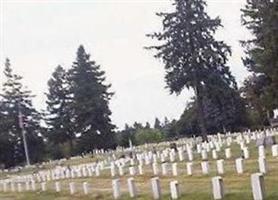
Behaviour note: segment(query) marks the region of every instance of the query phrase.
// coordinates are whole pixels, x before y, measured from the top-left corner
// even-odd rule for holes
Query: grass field
[[[62,188],[62,192],[58,193],[55,192],[53,182],[47,182],[47,192],[41,192],[40,185],[37,185],[38,190],[34,192],[11,193],[11,192],[4,193],[0,191],[0,200],[7,200],[64,200],[68,199],[77,200],[102,199],[113,199],[112,195],[110,170],[101,171],[101,177],[77,178],[73,180],[60,180]],[[202,175],[200,163],[201,159],[199,154],[194,154],[193,171],[193,176],[188,176],[186,173],[186,161],[178,162],[179,173],[180,175],[176,177],[171,176],[171,170],[168,176],[159,175],[162,189],[163,199],[170,199],[170,192],[169,183],[173,180],[178,180],[180,188],[181,198],[179,199],[196,200],[202,200],[213,199],[212,197],[211,178],[217,175],[216,170],[216,161],[211,158],[211,152],[209,155],[210,171],[210,175]],[[239,145],[235,144],[231,145],[232,153],[232,158],[228,160],[225,160],[225,174],[222,176],[224,181],[225,193],[225,200],[253,200],[250,181],[250,175],[253,173],[258,172],[257,149],[253,143],[249,147],[251,158],[244,161],[244,174],[238,175],[235,170],[235,158],[240,157],[240,150]],[[265,176],[266,198],[268,200],[278,200],[278,158],[273,158],[271,155],[271,150],[269,146],[266,150],[266,155],[268,166],[268,172]],[[138,189],[138,195],[137,199],[147,200],[148,199],[152,199],[150,180],[153,176],[151,166],[144,166],[144,175],[140,175],[134,176],[137,189]],[[128,171],[126,169],[127,175],[120,177],[121,185],[122,199],[130,199],[129,196],[127,186]],[[70,196],[68,182],[75,182],[77,187],[77,193]],[[85,181],[89,183],[90,187],[90,195],[83,195],[82,184]],[[223,148],[222,153],[218,155],[220,158],[224,158]],[[84,162],[83,158],[82,160],[75,160],[74,163]],[[91,162],[93,159],[86,158],[86,162]]]

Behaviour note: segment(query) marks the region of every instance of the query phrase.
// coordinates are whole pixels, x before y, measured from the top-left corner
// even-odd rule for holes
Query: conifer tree
[[[81,152],[87,152],[91,151],[95,148],[109,148],[114,147],[115,143],[114,136],[114,129],[115,127],[111,122],[110,116],[111,112],[109,108],[109,101],[114,93],[108,91],[111,85],[105,84],[105,72],[101,70],[99,65],[97,65],[95,61],[90,60],[90,55],[86,53],[84,48],[82,45],[78,48],[76,61],[73,63],[72,67],[69,71],[70,91],[73,97],[73,110],[72,121],[75,125],[74,130],[76,135],[78,135],[79,147]]]
[[[41,118],[40,113],[35,110],[32,104],[32,98],[33,96],[30,91],[24,88],[21,82],[22,77],[13,73],[10,63],[9,59],[6,59],[4,73],[6,80],[3,85],[1,95],[0,114],[1,112],[0,127],[1,131],[0,135],[0,139],[3,144],[0,149],[1,160],[0,162],[4,163],[6,167],[9,167],[25,163],[25,158],[22,135],[22,131],[19,119],[19,112],[22,112],[23,124],[24,128],[26,132],[26,138],[31,162],[36,162],[41,160],[44,149],[43,137],[41,133],[40,120]]]
[[[69,145],[69,155],[65,155],[68,156],[73,155],[73,145],[75,137],[74,130],[74,126],[72,122],[72,113],[73,111],[72,106],[72,102],[73,98],[69,90],[69,84],[67,78],[67,74],[66,70],[62,67],[58,66],[53,73],[51,78],[48,83],[49,90],[47,94],[47,117],[46,121],[48,125],[48,136],[51,142],[55,144],[64,144]]]
[[[160,120],[157,118],[155,118],[154,127],[156,129],[161,130],[162,128]]]
[[[170,90],[171,93],[179,94],[186,88],[192,88],[194,91],[196,99],[198,111],[198,120],[203,140],[207,140],[206,124],[204,118],[205,113],[204,109],[204,98],[205,94],[208,90],[208,86],[215,87],[220,84],[224,84],[235,89],[236,85],[234,78],[231,74],[228,66],[227,65],[227,58],[231,52],[230,47],[226,45],[223,41],[218,41],[214,38],[214,34],[217,28],[221,26],[220,18],[211,19],[206,12],[206,4],[204,0],[173,0],[174,11],[167,13],[158,13],[157,15],[162,18],[163,30],[160,32],[156,32],[147,36],[154,38],[160,42],[161,45],[151,46],[146,49],[153,49],[157,52],[155,57],[162,59],[166,72],[165,79],[167,86]]]
[[[247,0],[247,2],[244,9],[242,9],[242,24],[251,32],[254,37],[246,41],[241,42],[245,48],[247,56],[242,60],[247,69],[255,75],[257,80],[264,80],[263,87],[260,93],[259,98],[262,103],[263,108],[269,112],[278,107],[278,57],[277,59],[278,51],[278,5],[278,0]],[[263,82],[262,81],[256,81],[251,84],[259,83],[260,84]],[[248,87],[248,84],[244,85]],[[255,87],[261,87],[261,85]]]

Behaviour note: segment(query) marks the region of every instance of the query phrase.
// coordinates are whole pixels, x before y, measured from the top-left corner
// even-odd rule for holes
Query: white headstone
[[[161,165],[162,171],[162,175],[165,175],[163,176],[167,175],[168,171],[168,163],[162,163]]]
[[[202,161],[203,160],[207,160],[208,158],[207,151],[203,149],[201,152]]]
[[[11,182],[10,187],[11,185],[11,191],[14,192],[15,192],[15,189],[14,182]]]
[[[243,159],[242,158],[238,158],[235,160],[236,166],[236,170],[238,174],[240,174],[244,173]]]
[[[179,194],[179,186],[178,181],[171,181],[170,184],[171,198],[174,199],[178,199],[180,195]]]
[[[138,171],[140,175],[143,175],[144,174],[143,169],[143,165],[138,165]]]
[[[115,164],[114,166],[114,164],[111,164],[111,175],[113,178],[116,174]]]
[[[202,173],[205,174],[209,174],[209,165],[208,161],[202,161],[201,163]]]
[[[265,192],[264,179],[263,174],[259,173],[256,173],[251,175],[251,182],[253,197],[254,200],[263,200],[265,197]]]
[[[28,181],[25,182],[25,187],[26,191],[29,191],[30,189],[30,182]]]
[[[219,176],[215,177],[213,177],[212,180],[212,182],[213,196],[215,200],[223,199],[224,197],[224,190],[223,179]]]
[[[36,185],[34,180],[32,180],[31,183],[31,187],[34,192],[36,189]]]
[[[187,173],[190,177],[193,173],[193,170],[192,169],[193,163],[191,162],[187,162],[186,165],[187,171]]]
[[[188,158],[189,161],[193,161],[193,154],[191,149],[187,152]]]
[[[258,158],[259,166],[259,171],[264,174],[268,173],[267,172],[267,165],[265,157],[260,157]]]
[[[46,184],[47,183],[43,182],[41,184],[41,189],[43,192],[46,191]]]
[[[60,182],[55,182],[55,188],[56,192],[60,192],[61,191]]]
[[[220,174],[224,174],[224,161],[225,160],[221,159],[216,161],[217,169],[217,173]]]
[[[214,149],[212,151],[212,158],[214,159],[218,159],[217,151]]]
[[[265,157],[265,149],[263,145],[260,145],[258,148],[258,157]]]
[[[172,172],[173,176],[178,176],[178,170],[177,163],[172,163]]]
[[[18,192],[22,192],[22,187],[21,183],[19,183],[17,184]]]
[[[225,155],[226,159],[230,159],[231,157],[231,149],[230,148],[226,148],[225,151]]]
[[[132,176],[131,178],[127,178],[129,179],[127,180],[129,193],[131,198],[133,198],[137,196],[137,193],[134,181],[134,179]]]
[[[75,183],[74,182],[70,182],[69,185],[70,193],[71,195],[75,193]]]
[[[97,165],[95,169],[95,174],[97,177],[100,176],[100,167]]]
[[[136,171],[135,167],[131,166],[133,167],[129,167],[129,171],[131,176],[132,176],[136,175]]]
[[[248,148],[249,147],[244,147],[243,149],[243,153],[244,159],[249,159],[250,158],[250,154]]]
[[[87,182],[83,182],[83,191],[86,196],[88,193],[88,183]]]
[[[3,192],[7,192],[7,183],[5,182],[3,182]]]
[[[158,164],[157,163],[153,163],[152,165],[153,173],[154,175],[158,175]]]
[[[118,170],[119,168],[119,175],[122,176],[124,175],[124,170],[123,166],[119,166]]]
[[[278,155],[278,144],[274,144],[276,145],[272,145],[272,155],[273,157],[277,157]]]
[[[184,160],[184,153],[182,149],[179,149],[178,154],[179,156],[179,160],[182,161]]]
[[[170,162],[175,162],[175,153],[176,152],[172,151],[170,153]]]
[[[118,179],[114,179],[113,181],[112,179],[112,183],[113,195],[114,199],[119,199],[121,195],[120,188],[120,180]]]
[[[151,185],[153,194],[153,198],[155,199],[159,199],[161,198],[161,194],[160,181],[158,177],[154,177],[156,178],[152,178],[151,181]]]

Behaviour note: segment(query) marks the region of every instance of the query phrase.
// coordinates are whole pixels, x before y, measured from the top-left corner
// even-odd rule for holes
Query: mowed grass
[[[71,180],[60,180],[62,192],[58,193],[54,191],[54,182],[47,182],[47,192],[41,192],[39,183],[37,186],[38,190],[34,192],[11,193],[11,192],[4,193],[0,191],[0,199],[7,200],[66,200],[68,199],[75,200],[104,199],[113,200],[112,191],[112,179],[110,175],[110,170],[101,171],[101,177],[78,178]],[[186,173],[186,161],[178,162],[179,176],[175,177],[171,176],[171,166],[169,166],[169,174],[166,176],[159,175],[161,183],[163,198],[161,199],[170,199],[170,192],[169,183],[173,180],[178,180],[179,182],[181,196],[180,199],[193,200],[204,200],[213,199],[212,194],[211,177],[217,176],[216,167],[216,161],[211,158],[211,153],[209,153],[210,175],[202,175],[200,162],[201,162],[200,155],[194,153],[193,172],[193,176],[188,176]],[[251,188],[250,174],[258,172],[258,151],[253,142],[249,147],[250,153],[250,159],[244,161],[244,174],[240,175],[237,174],[235,168],[235,159],[241,156],[239,145],[235,144],[231,145],[232,158],[228,160],[225,160],[225,174],[221,175],[223,178],[225,190],[225,200],[253,200]],[[268,172],[265,176],[266,200],[278,200],[278,158],[273,158],[271,155],[271,147],[266,147],[266,153],[268,168]],[[138,189],[138,195],[137,199],[142,200],[152,199],[152,193],[150,184],[150,180],[153,176],[152,170],[151,166],[144,166],[144,175],[140,176],[134,176],[137,189]],[[121,185],[122,200],[130,199],[127,184],[127,179],[129,175],[128,169],[126,169],[126,175],[122,177],[114,177],[120,179]],[[90,186],[90,191],[89,195],[83,195],[82,182],[87,181]],[[74,195],[70,195],[68,186],[69,182],[75,182],[77,191]],[[219,155],[219,159],[224,158],[224,147]],[[78,163],[78,159],[73,162]],[[162,171],[159,164],[160,172]],[[25,185],[22,185],[24,190]]]

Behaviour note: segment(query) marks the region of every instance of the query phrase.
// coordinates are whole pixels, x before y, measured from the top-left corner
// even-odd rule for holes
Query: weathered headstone
[[[225,155],[226,159],[230,159],[231,157],[231,149],[230,148],[226,148],[225,151]]]
[[[41,184],[41,189],[43,192],[46,191],[46,184],[47,183],[43,182]]]
[[[193,173],[193,170],[192,169],[193,163],[191,162],[187,162],[186,165],[187,171],[187,173],[190,177]]]
[[[238,158],[235,160],[236,166],[236,170],[238,174],[240,174],[244,173],[243,160],[242,158]]]
[[[178,170],[177,163],[172,163],[172,172],[173,176],[178,176]]]
[[[256,173],[251,175],[251,182],[253,197],[254,200],[263,200],[265,197],[265,190],[264,179],[263,174],[260,173]]]
[[[159,199],[161,198],[161,194],[160,181],[158,177],[154,177],[156,178],[152,178],[151,181],[151,186],[153,194],[153,198],[155,199]]]
[[[209,174],[209,165],[208,161],[202,161],[201,163],[202,173],[206,175],[207,174]]]
[[[129,193],[131,198],[133,198],[137,196],[137,193],[134,181],[134,179],[132,176],[131,178],[127,178],[129,179],[127,180]]]
[[[112,179],[112,183],[113,195],[114,199],[119,199],[121,195],[120,188],[120,180],[118,179],[114,179],[113,181]]]
[[[88,188],[88,183],[87,182],[83,182],[83,191],[85,195],[87,195],[89,191]]]
[[[178,199],[180,195],[179,192],[179,186],[178,181],[172,181],[170,182],[170,186],[171,198],[174,199]]]
[[[55,182],[55,188],[56,192],[60,192],[61,190],[60,182]]]
[[[264,157],[260,157],[258,158],[259,166],[259,171],[264,174],[268,173],[267,172],[267,166],[266,159]]]
[[[217,173],[220,174],[224,174],[224,161],[225,160],[221,159],[216,161],[217,169]]]
[[[272,151],[272,155],[273,157],[277,157],[278,155],[278,144],[272,145],[272,149],[271,147]]]
[[[70,182],[69,185],[70,193],[71,195],[75,193],[75,183],[74,182]]]
[[[215,177],[212,178],[212,182],[213,198],[216,200],[223,199],[224,197],[224,190],[223,179],[219,176]]]
[[[214,149],[212,151],[212,158],[214,159],[218,159],[217,151]]]

